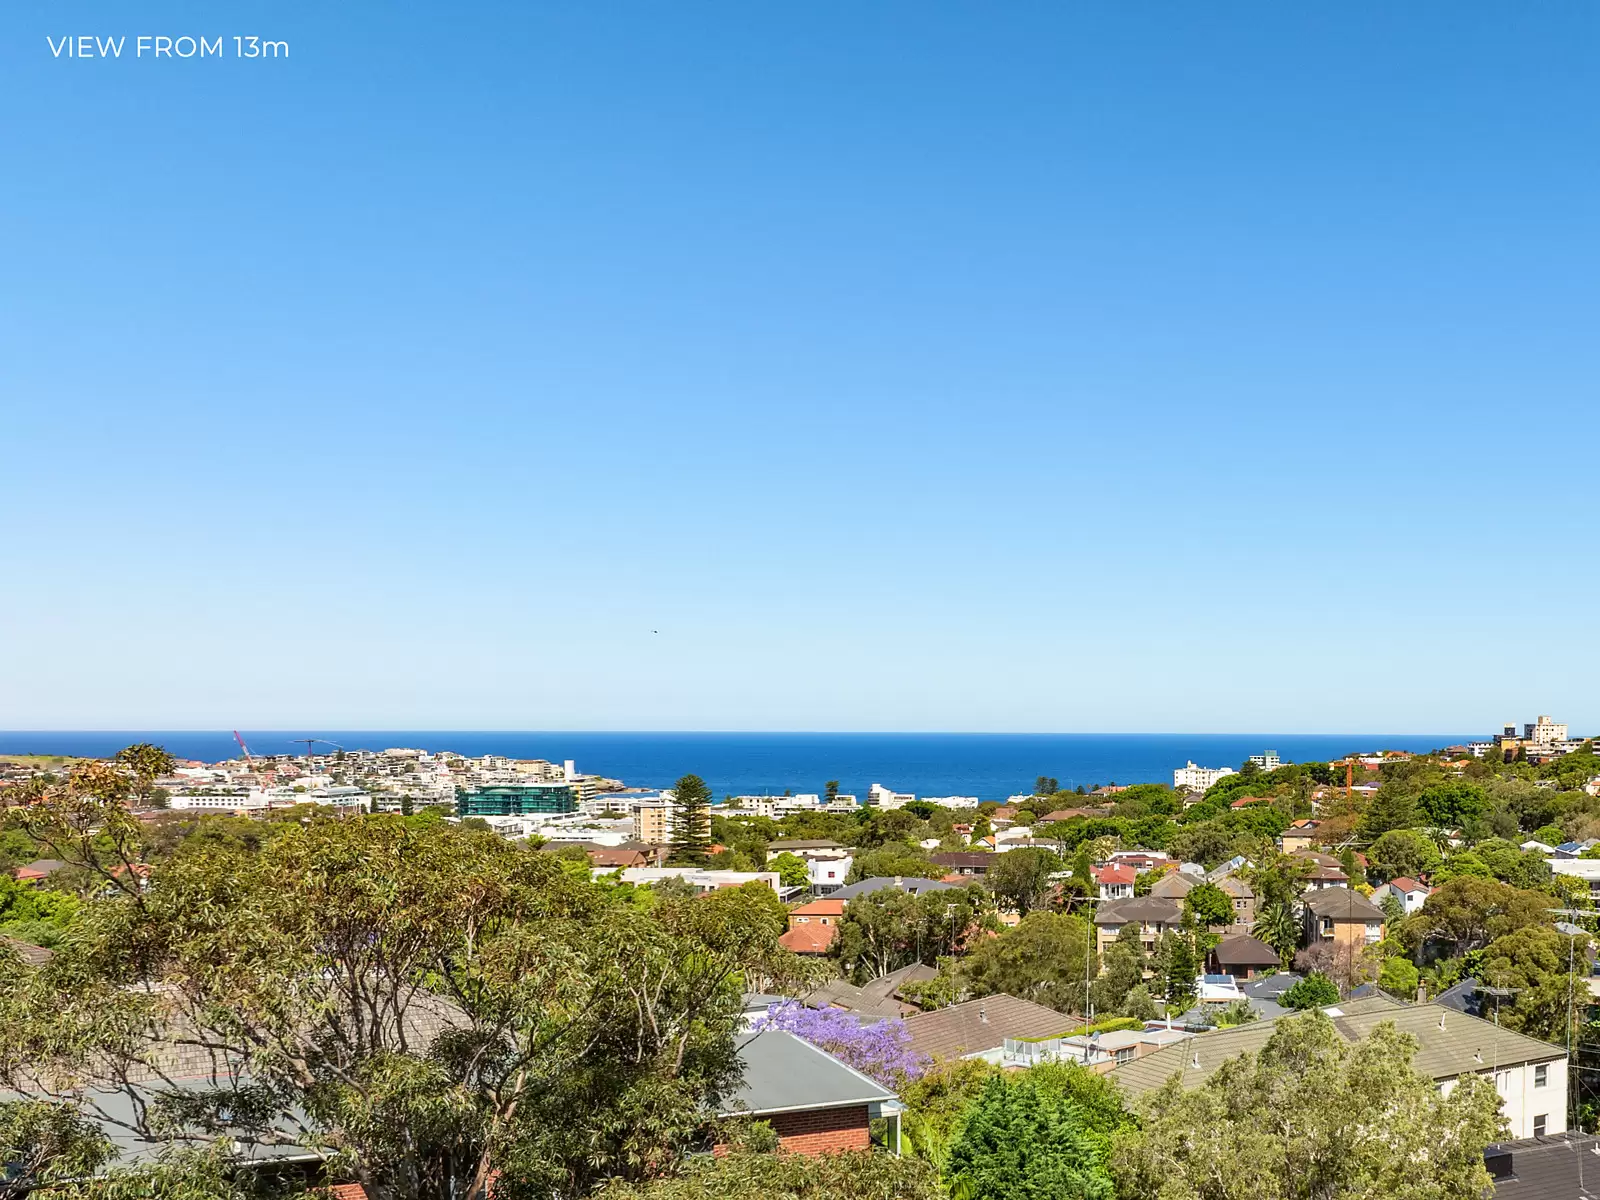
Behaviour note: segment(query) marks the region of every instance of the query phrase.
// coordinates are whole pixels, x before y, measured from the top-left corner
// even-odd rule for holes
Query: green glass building
[[[557,815],[575,813],[579,807],[579,789],[572,783],[530,783],[487,786],[468,792],[458,805],[458,814],[464,816]]]

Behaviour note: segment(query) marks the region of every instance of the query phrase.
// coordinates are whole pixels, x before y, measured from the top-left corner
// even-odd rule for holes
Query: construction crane
[[[308,762],[312,756],[312,744],[325,744],[333,746],[337,749],[342,751],[344,747],[327,739],[313,738],[304,738],[302,739],[290,739],[291,742],[298,743],[302,743],[306,745],[306,757]]]
[[[254,770],[255,766],[249,751],[240,734],[237,730],[233,730],[233,735],[243,754],[249,770]]]

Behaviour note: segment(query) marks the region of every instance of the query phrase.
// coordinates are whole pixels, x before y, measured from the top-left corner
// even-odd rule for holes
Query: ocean
[[[1291,734],[1002,734],[510,732],[498,731],[243,731],[246,744],[257,754],[304,753],[293,738],[320,737],[349,749],[404,747],[560,761],[574,759],[580,771],[621,779],[630,786],[665,787],[687,772],[703,776],[718,799],[733,794],[821,793],[827,780],[840,780],[840,791],[864,797],[871,783],[922,796],[959,795],[994,801],[1031,790],[1037,775],[1052,776],[1064,787],[1172,781],[1172,772],[1190,760],[1207,767],[1238,766],[1250,755],[1274,749],[1285,762],[1324,761],[1350,753],[1383,749],[1424,751],[1469,740],[1482,735]],[[106,756],[132,742],[153,741],[178,757],[217,761],[239,755],[230,731],[0,732],[0,753]]]

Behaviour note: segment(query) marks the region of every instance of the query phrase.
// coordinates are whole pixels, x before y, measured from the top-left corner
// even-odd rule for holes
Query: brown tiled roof
[[[1196,886],[1204,881],[1194,876],[1180,871],[1175,871],[1164,876],[1153,885],[1149,894],[1151,898],[1180,899]]]
[[[914,1050],[935,1057],[952,1057],[981,1052],[1000,1046],[1007,1037],[1048,1037],[1062,1034],[1076,1027],[1074,1019],[1039,1004],[1004,994],[995,994],[945,1008],[906,1016],[905,1023]]]
[[[1280,966],[1280,956],[1272,947],[1256,938],[1246,934],[1238,934],[1224,939],[1214,948],[1214,955],[1221,966]]]

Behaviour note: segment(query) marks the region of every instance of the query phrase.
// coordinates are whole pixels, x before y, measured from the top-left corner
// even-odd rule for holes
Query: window
[[[1547,1122],[1547,1114],[1539,1114],[1534,1117],[1533,1122],[1533,1136],[1537,1137],[1541,1137],[1546,1134]]]
[[[1548,1064],[1537,1064],[1534,1069],[1534,1087],[1541,1088],[1546,1087],[1548,1083]]]

